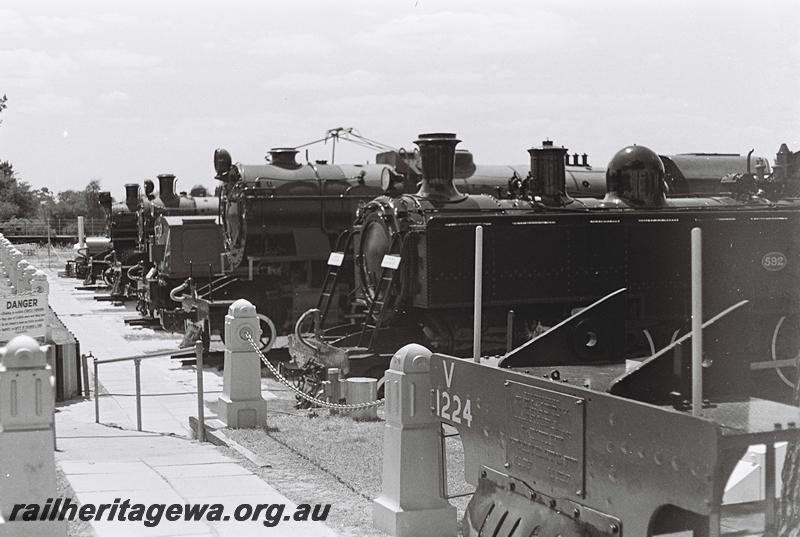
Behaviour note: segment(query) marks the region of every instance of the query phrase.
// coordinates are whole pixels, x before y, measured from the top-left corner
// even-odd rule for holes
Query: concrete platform
[[[136,430],[134,367],[132,361],[100,365],[100,390],[111,394],[100,397],[100,424],[95,423],[94,402],[86,400],[60,405],[56,412],[57,445],[56,459],[75,492],[75,499],[81,503],[112,504],[115,500],[146,504],[203,503],[223,505],[229,520],[211,521],[162,521],[151,528],[141,522],[101,521],[90,523],[98,537],[121,536],[167,537],[172,536],[243,536],[258,535],[332,537],[337,534],[321,522],[297,522],[289,519],[297,505],[210,443],[199,443],[190,438],[189,417],[197,414],[196,370],[168,357],[160,357],[141,361],[142,407],[142,433]],[[132,314],[128,309],[95,302],[93,291],[75,291],[75,280],[57,278],[51,271],[51,306],[80,341],[82,353],[91,352],[100,359],[114,358],[176,347],[180,338],[143,328],[126,326],[123,320]],[[234,510],[241,505],[255,506],[260,504],[285,504],[281,519],[274,527],[265,527],[265,511],[257,519],[244,522],[234,520]],[[210,414],[214,413],[217,398],[222,389],[222,377],[214,371],[204,371],[205,405]]]

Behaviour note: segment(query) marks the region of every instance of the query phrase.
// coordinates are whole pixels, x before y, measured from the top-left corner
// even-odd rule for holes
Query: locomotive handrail
[[[314,322],[314,329],[316,334],[319,326],[320,310],[316,308],[311,308],[301,315],[295,325],[294,333],[295,337],[299,342],[313,351],[317,353],[320,349],[310,343],[303,337],[301,328],[303,323],[309,315],[315,315]]]
[[[180,293],[189,286],[189,280],[183,281],[183,283],[171,290],[169,295],[172,300],[176,302],[183,302],[187,298],[189,298],[189,295],[182,295],[178,296],[178,293]]]

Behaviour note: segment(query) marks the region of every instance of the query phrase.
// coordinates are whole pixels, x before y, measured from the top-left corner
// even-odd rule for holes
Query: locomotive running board
[[[532,367],[538,365],[572,365],[582,363],[603,363],[619,361],[623,358],[625,341],[624,322],[626,304],[624,294],[627,288],[621,288],[609,294],[549,329],[544,333],[513,350],[500,360],[498,367],[505,368]]]

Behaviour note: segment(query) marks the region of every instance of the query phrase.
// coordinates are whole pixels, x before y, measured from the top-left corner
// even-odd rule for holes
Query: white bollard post
[[[691,233],[691,289],[692,311],[691,322],[692,330],[692,415],[697,416],[701,413],[703,406],[703,396],[702,383],[703,375],[702,366],[703,334],[702,325],[703,321],[702,316],[703,309],[702,304],[702,232],[700,228],[692,228]]]
[[[366,377],[352,377],[347,379],[347,404],[356,404],[374,401],[377,399],[377,379]],[[351,417],[357,421],[369,421],[378,419],[376,406],[372,406],[366,408],[350,411]]]
[[[421,345],[409,344],[397,351],[386,374],[385,426],[383,456],[382,493],[373,503],[373,522],[375,526],[395,537],[455,537],[457,533],[457,510],[441,495],[439,479],[444,474],[439,422],[432,414],[430,408],[430,351]]]
[[[42,293],[46,295],[49,294],[49,282],[47,276],[45,272],[41,270],[36,270],[33,276],[31,283],[31,291],[34,293]]]
[[[85,237],[84,216],[78,216],[77,218],[78,238],[78,242],[79,248],[85,248]]]
[[[37,270],[34,266],[28,265],[22,272],[19,282],[18,293],[30,292],[32,288],[32,282]]]
[[[45,350],[31,337],[22,335],[14,338],[0,353],[0,454],[0,514],[0,537],[21,536],[64,537],[66,533],[66,522],[20,521],[21,513],[16,514],[16,521],[10,520],[14,504],[37,504],[42,507],[48,499],[56,497],[56,478],[53,445],[54,402],[52,374],[46,363]]]
[[[218,400],[218,412],[220,420],[232,428],[253,428],[265,425],[267,404],[261,394],[261,361],[246,337],[250,333],[254,341],[258,341],[261,335],[260,325],[255,306],[245,299],[240,299],[232,303],[225,318],[225,344],[223,384],[223,394]]]
[[[478,225],[475,230],[475,249],[474,272],[473,336],[473,361],[480,364],[481,352],[482,312],[482,292],[483,238],[483,226]]]

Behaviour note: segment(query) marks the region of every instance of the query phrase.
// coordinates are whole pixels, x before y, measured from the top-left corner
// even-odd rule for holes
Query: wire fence
[[[6,236],[45,236],[50,235],[54,237],[63,236],[77,236],[78,226],[76,218],[63,218],[54,216],[49,218],[17,219],[17,218],[0,222],[0,233]],[[84,228],[86,236],[105,236],[107,232],[106,218],[94,217],[85,217],[84,222]]]

